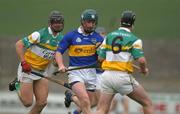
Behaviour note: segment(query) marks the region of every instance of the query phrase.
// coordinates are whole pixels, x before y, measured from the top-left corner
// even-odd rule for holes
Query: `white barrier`
[[[151,93],[150,95],[153,101],[154,107],[156,114],[180,114],[180,94],[159,93]],[[21,114],[27,112],[31,108],[26,108],[22,105],[17,96],[15,92],[1,92],[0,95],[0,114],[4,114],[8,113],[17,114],[15,113]],[[64,105],[64,95],[62,94],[49,94],[48,100],[48,104],[44,110],[43,109],[43,114],[67,114],[68,111],[67,110]],[[130,113],[135,114],[135,113],[140,114],[142,114],[142,109],[140,105],[131,100],[130,99],[129,105],[130,103]],[[116,112],[119,111],[121,112],[122,111],[122,107],[119,105]],[[75,109],[75,105],[72,105],[70,110],[71,110]]]
[[[9,114],[10,113],[14,114],[19,113],[17,114],[22,114],[29,111],[32,108],[30,107],[31,108],[26,108],[21,104],[20,100],[19,100],[17,95],[16,92],[1,92],[0,95],[0,113],[6,114],[7,113]],[[48,103],[46,107],[43,111],[43,114],[67,114],[67,109],[65,107],[63,101],[64,103],[64,95],[62,94],[49,94],[48,101]]]

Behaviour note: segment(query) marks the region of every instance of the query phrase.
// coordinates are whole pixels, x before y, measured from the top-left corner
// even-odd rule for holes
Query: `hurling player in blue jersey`
[[[91,9],[87,9],[82,13],[81,18],[81,26],[77,29],[70,32],[65,35],[63,39],[59,44],[59,46],[56,53],[56,61],[58,65],[60,71],[64,72],[67,68],[64,66],[62,54],[68,49],[69,61],[69,68],[76,67],[86,66],[89,65],[96,64],[97,60],[97,56],[96,51],[97,47],[102,43],[103,39],[95,30],[98,22],[98,16],[95,10]],[[69,83],[72,88],[72,90],[76,96],[76,98],[72,98],[72,95],[69,90],[65,92],[66,97],[65,99],[65,103],[66,107],[69,107],[72,101],[82,110],[83,114],[91,114],[91,105],[93,105],[94,101],[95,92],[96,86],[96,69],[94,68],[88,68],[90,69],[86,69],[76,70],[68,72],[69,73],[68,78]]]

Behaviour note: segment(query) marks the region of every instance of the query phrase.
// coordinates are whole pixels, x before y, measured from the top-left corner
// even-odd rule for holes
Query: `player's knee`
[[[90,101],[88,97],[84,97],[81,102],[83,105],[84,106],[89,106],[90,105]]]
[[[103,108],[103,110],[105,114],[109,112],[109,108]]]
[[[36,102],[36,106],[44,108],[42,107],[45,107],[47,105],[47,101],[38,101],[40,102]]]
[[[22,97],[18,97],[20,98],[20,100],[24,106],[28,108],[28,107],[32,106],[33,102],[32,98],[31,100],[29,99],[23,99]]]
[[[145,99],[147,100],[144,100],[142,105],[145,107],[148,107],[152,106],[152,101],[149,99]]]
[[[98,106],[97,108],[97,112],[99,112],[95,114],[107,114],[109,112],[109,108],[107,107],[102,106]]]
[[[23,105],[28,108],[28,107],[32,106],[32,102],[23,102]]]

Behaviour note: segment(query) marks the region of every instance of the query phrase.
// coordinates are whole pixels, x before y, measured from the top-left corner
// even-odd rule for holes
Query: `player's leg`
[[[116,93],[114,90],[114,87],[113,89],[114,84],[112,82],[115,80],[111,77],[114,77],[113,74],[114,76],[114,73],[110,73],[107,71],[105,71],[101,76],[101,81],[100,85],[101,89],[100,94],[100,98],[98,103],[97,108],[96,114],[107,114],[109,112],[111,104],[113,98]]]
[[[96,97],[97,93],[96,92],[98,91],[87,91],[90,101],[91,105],[91,108],[95,107],[97,104],[99,100],[99,95],[97,96]],[[78,106],[76,110],[73,111],[73,114],[80,114],[82,111],[80,107],[80,103],[77,97],[78,96],[73,95],[75,96],[71,96],[73,97],[71,98],[74,103]],[[98,97],[98,98],[97,99],[97,97]]]
[[[100,98],[101,90],[100,91],[101,87],[100,88],[101,80],[101,76],[102,72],[101,74],[96,74],[97,78],[96,76],[96,81],[95,86],[96,86],[95,90],[92,95],[90,93],[90,96],[92,96],[93,100],[89,100],[92,101],[91,106],[96,106]],[[92,86],[93,88],[93,85]],[[90,97],[90,98],[91,98],[92,97]]]
[[[92,108],[96,106],[98,102],[98,100],[96,96],[96,91],[94,90],[95,91],[91,91],[87,90],[88,95],[90,100],[91,106]]]
[[[80,102],[77,96],[73,94],[70,90],[66,90],[65,93],[65,101],[64,102],[66,107],[69,108],[71,104],[71,102],[74,102],[79,108],[80,106]]]
[[[19,98],[24,106],[26,107],[30,107],[33,103],[33,81],[30,77],[29,79],[30,74],[24,73],[23,74],[21,65],[19,65],[17,75],[18,73],[18,77],[11,83],[10,82],[10,86],[13,86],[13,90],[16,90],[18,94]]]
[[[143,107],[144,114],[154,114],[153,111],[152,103],[149,97],[143,87],[133,78],[131,74],[129,74],[119,73],[119,81],[123,84],[118,86],[117,85],[116,89],[119,93],[123,95],[127,95],[129,97],[142,105]]]
[[[117,95],[116,94],[112,100],[110,107],[109,111],[110,109],[110,112],[115,110],[117,106],[118,102],[118,100],[116,98]]]
[[[71,95],[71,98],[67,98],[68,96],[67,94],[65,94],[66,96],[67,97],[64,99],[70,99],[78,106],[76,110],[73,111],[73,114],[80,114],[82,111],[80,107],[81,107],[80,104],[80,102],[77,96],[76,95],[72,95],[72,92],[70,96],[69,94],[70,97]],[[98,98],[97,100],[96,93],[95,91],[88,91],[87,89],[87,93],[89,97],[91,105],[91,109],[92,108],[97,105],[97,104],[99,100]],[[68,93],[66,92],[70,90],[68,90],[65,92]],[[69,104],[68,102],[67,104]],[[69,100],[66,100],[67,101]]]
[[[90,79],[92,78],[89,79],[92,80],[87,82],[92,84],[86,84],[87,87],[85,88],[88,89],[87,92],[90,99],[91,104],[91,108],[95,107],[95,105],[96,107],[99,100],[100,96],[100,75],[96,77],[98,77],[96,80],[96,82],[94,78]],[[79,107],[74,111],[74,113],[72,114],[80,114],[82,111]],[[95,87],[96,84],[96,89]],[[74,97],[73,98],[74,100]]]
[[[97,104],[99,100],[100,94],[100,78],[101,76],[96,74],[96,70],[94,69],[87,69],[87,73],[85,79],[86,87],[88,95],[90,99],[91,105],[91,107],[95,107]]]
[[[124,109],[123,114],[129,114],[129,101],[127,96],[121,96],[123,97],[121,101],[122,103],[122,105]]]
[[[72,98],[74,103],[75,103],[77,107],[73,112],[73,114],[81,114],[82,113],[82,109],[81,108],[79,98],[78,100],[77,96],[73,96]]]
[[[64,103],[66,108],[69,108],[71,104],[71,102],[73,102],[77,105],[77,109],[73,111],[73,114],[80,114],[82,111],[80,107],[81,107],[80,104],[80,102],[77,96],[73,94],[70,90],[66,90],[65,93],[65,99]]]
[[[72,89],[76,96],[73,96],[72,99],[77,106],[79,106],[80,109],[81,107],[82,113],[84,109],[86,112],[87,110],[88,114],[89,114],[89,111],[91,114],[91,103],[94,104],[95,100],[94,96],[94,92],[91,91],[94,91],[96,86],[95,87],[96,79],[96,74],[95,69],[82,69],[80,70],[72,71],[68,72],[69,74],[68,76],[70,85],[72,86]],[[92,99],[93,102],[91,102]],[[81,110],[77,110],[79,111]],[[91,97],[91,100],[90,99]]]
[[[30,114],[40,114],[43,109],[46,105],[47,104],[48,90],[48,80],[42,78],[42,79],[34,81],[34,93],[36,101],[35,104],[29,113]]]
[[[17,90],[19,98],[24,106],[26,107],[30,107],[33,103],[33,81],[30,79],[27,78],[23,80],[27,80],[25,81],[27,82],[20,82],[20,86],[19,90]],[[26,81],[28,80],[30,81]]]
[[[152,102],[147,93],[141,85],[138,85],[134,87],[133,91],[129,94],[128,93],[128,97],[129,97],[142,105],[144,113],[145,114],[154,114],[153,109]]]
[[[96,89],[96,94],[95,92],[96,96],[96,100],[99,101],[101,92],[100,89]]]
[[[114,94],[107,93],[103,92],[101,92],[100,98],[98,103],[97,108],[96,114],[107,114],[108,113],[110,108],[111,102],[114,96]]]
[[[79,82],[75,83],[72,87],[73,92],[74,92],[78,99],[80,103],[80,107],[82,110],[83,114],[91,114],[91,106],[88,94],[87,93],[86,88],[84,84],[85,83]]]

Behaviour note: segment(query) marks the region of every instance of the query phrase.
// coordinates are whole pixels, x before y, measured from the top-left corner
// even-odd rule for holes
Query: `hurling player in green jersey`
[[[118,106],[118,102],[120,101],[122,105],[123,109],[123,112],[121,113],[125,114],[129,114],[129,103],[128,98],[127,96],[123,96],[119,94],[116,94],[113,99],[111,103],[110,110],[109,112],[112,113],[110,112],[115,112],[120,113],[118,112],[117,111],[118,107],[116,106]],[[101,81],[101,76],[104,71],[101,69],[97,69],[96,71],[97,77],[96,92],[97,90],[96,94],[97,92],[96,97],[98,102],[99,101],[100,95],[100,87],[101,89],[100,85]],[[98,33],[105,39],[107,32],[106,34],[106,29],[103,27],[97,27],[96,30],[97,34]]]
[[[100,47],[99,56],[100,60],[103,61],[102,64],[102,68],[105,70],[101,76],[101,94],[100,99],[98,103],[97,110],[96,114],[107,114],[109,111],[110,106],[113,98],[116,93],[120,93],[122,95],[126,95],[137,102],[142,105],[142,107],[144,114],[154,114],[153,109],[152,102],[147,93],[141,85],[134,79],[132,75],[133,71],[133,60],[135,60],[139,63],[140,69],[140,70],[143,74],[147,75],[148,73],[147,63],[142,49],[142,41],[132,33],[134,23],[135,19],[135,15],[136,14],[131,11],[125,11],[122,13],[121,22],[121,26],[119,29],[112,32],[108,34],[104,42],[103,41],[104,44]]]
[[[25,107],[29,107],[32,106],[33,102],[33,97],[35,97],[35,102],[32,108],[28,114],[40,114],[43,109],[46,105],[47,104],[48,90],[48,80],[45,79],[40,77],[35,74],[33,74],[33,72],[41,74],[47,76],[48,68],[49,65],[53,62],[56,49],[63,36],[61,32],[63,30],[64,26],[64,16],[58,11],[52,11],[50,14],[48,22],[48,27],[46,27],[34,32],[28,36],[16,42],[16,51],[18,56],[20,60],[20,63],[18,69],[18,76],[14,81],[9,84],[9,90],[11,91],[16,90],[22,103]]]

